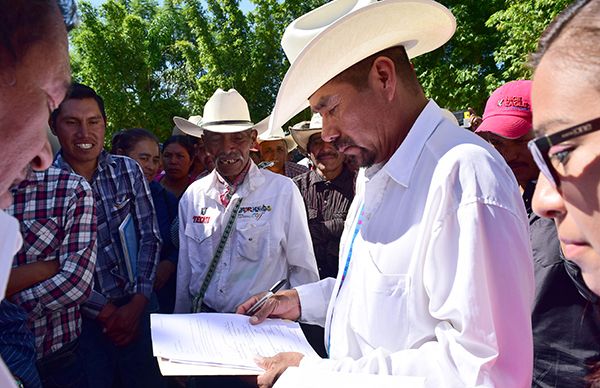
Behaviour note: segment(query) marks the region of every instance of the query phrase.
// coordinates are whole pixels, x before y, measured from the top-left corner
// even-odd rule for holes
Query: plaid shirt
[[[84,306],[84,314],[94,320],[106,303],[139,293],[149,299],[152,292],[156,267],[159,257],[161,241],[150,190],[147,182],[137,162],[127,157],[112,155],[103,150],[98,159],[98,165],[91,184],[95,197],[97,220],[98,249],[94,289],[90,297]],[[128,214],[132,215],[139,239],[137,265],[137,276],[135,284],[130,284],[119,235],[119,227]],[[59,152],[53,165],[70,171],[74,171]]]
[[[16,267],[41,261],[58,260],[60,264],[59,272],[50,278],[16,294],[12,299],[28,312],[30,325],[34,333],[38,358],[45,356],[77,338],[81,331],[80,305],[87,299],[91,292],[96,255],[96,221],[93,194],[89,185],[82,177],[51,167],[44,172],[31,172],[26,180],[13,189],[14,202],[7,211],[20,221],[21,232],[23,237],[23,247],[15,257],[13,266]]]

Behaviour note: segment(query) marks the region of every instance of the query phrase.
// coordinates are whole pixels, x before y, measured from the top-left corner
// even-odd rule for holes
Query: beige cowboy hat
[[[204,106],[203,117],[198,116],[201,120],[195,123],[180,117],[172,118],[179,129],[188,134],[195,136],[200,136],[205,129],[212,132],[229,133],[240,132],[255,127],[250,118],[250,115],[247,103],[243,97],[234,89],[224,91],[218,88]]]
[[[173,128],[172,135],[183,135],[187,134],[192,136],[199,137],[202,135],[202,130],[199,126],[202,120],[202,116],[196,115],[192,115],[187,120],[183,118],[176,116],[172,118],[176,126]]]
[[[348,68],[371,55],[387,48],[401,45],[405,47],[410,58],[435,50],[448,41],[454,33],[456,26],[455,18],[449,10],[442,5],[432,0],[334,0],[298,18],[287,27],[282,38],[282,46],[291,64],[280,87],[269,125],[270,129],[279,127],[292,117],[308,106],[308,98],[331,79]]]
[[[314,113],[310,121],[305,121],[298,123],[291,127],[290,126],[290,131],[293,138],[302,152],[304,153],[308,153],[308,143],[311,136],[315,134],[320,134],[322,131],[322,116],[318,113]]]
[[[253,127],[258,131],[257,141],[258,145],[265,141],[269,141],[284,140],[287,148],[287,152],[291,152],[293,150],[297,147],[296,143],[292,137],[292,135],[286,135],[281,127],[277,128],[272,131],[268,131],[268,125],[270,120],[270,116],[268,116],[262,120]]]

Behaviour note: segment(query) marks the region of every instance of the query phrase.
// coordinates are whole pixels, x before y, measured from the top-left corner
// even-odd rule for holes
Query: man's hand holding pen
[[[251,316],[250,320],[251,324],[259,324],[269,317],[293,320],[299,319],[301,312],[299,296],[295,289],[279,291],[266,300],[258,310]],[[248,311],[263,297],[268,293],[265,292],[251,297],[235,309],[237,314],[241,314],[248,315]]]

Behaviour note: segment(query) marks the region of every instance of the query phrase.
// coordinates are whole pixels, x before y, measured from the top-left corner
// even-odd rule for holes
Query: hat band
[[[223,120],[219,121],[214,121],[202,123],[202,127],[216,125],[230,125],[245,124],[252,125],[254,124],[250,121],[246,120]]]

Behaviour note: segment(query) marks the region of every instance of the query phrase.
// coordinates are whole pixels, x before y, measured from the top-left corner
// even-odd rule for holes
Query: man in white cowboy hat
[[[292,178],[308,171],[308,168],[288,160],[288,154],[296,148],[296,144],[291,135],[285,135],[281,126],[275,131],[267,131],[269,117],[256,124],[255,129],[260,133],[257,138],[258,147],[260,154],[261,162],[272,162],[272,165],[265,167],[273,172]]]
[[[323,116],[322,138],[366,168],[357,179],[357,193],[348,215],[340,249],[340,269],[337,279],[328,279],[279,293],[249,320],[256,324],[271,315],[323,325],[330,359],[319,359],[286,352],[258,362],[267,371],[257,379],[260,386],[269,386],[287,366],[349,372],[416,376],[425,378],[426,387],[492,386],[519,387],[531,385],[532,361],[531,305],[534,288],[531,256],[525,212],[515,178],[501,156],[477,136],[447,121],[436,103],[426,98],[408,58],[436,49],[449,40],[455,29],[455,20],[449,10],[432,0],[333,1],[295,20],[284,33],[282,44],[291,64],[279,91],[269,126],[273,129],[308,105]],[[243,314],[256,299],[255,295],[237,310]]]
[[[250,160],[249,153],[257,135],[245,99],[235,90],[224,91],[219,88],[205,105],[202,123],[198,125],[178,117],[174,118],[176,125],[187,134],[203,138],[206,150],[215,160],[215,170],[189,187],[181,198],[179,208],[179,229],[180,243],[175,311],[181,313],[201,311],[234,312],[239,304],[255,293],[267,290],[279,280],[286,279],[290,287],[319,280],[301,195],[291,180],[258,167]]]

